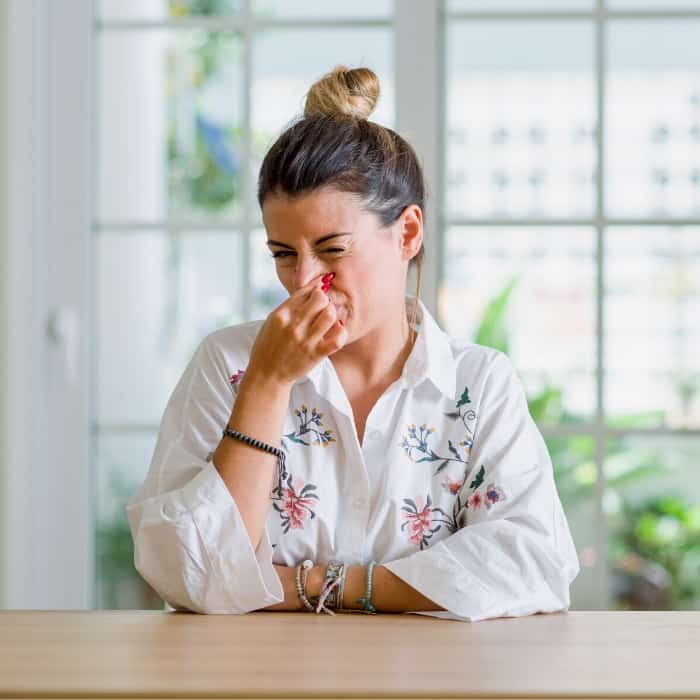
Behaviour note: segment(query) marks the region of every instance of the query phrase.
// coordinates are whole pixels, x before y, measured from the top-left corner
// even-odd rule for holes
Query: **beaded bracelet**
[[[296,586],[297,592],[305,607],[310,611],[314,611],[314,607],[306,595],[305,589],[309,569],[313,566],[313,562],[311,560],[307,559],[297,566],[296,571]],[[302,584],[301,575],[303,569],[304,571],[304,580]]]
[[[371,561],[367,568],[366,586],[365,597],[356,599],[355,603],[362,603],[364,607],[362,611],[371,614],[376,614],[376,608],[371,603],[372,579],[372,571],[377,562],[375,561]]]
[[[283,482],[288,477],[285,464],[285,453],[280,449],[244,434],[227,426],[223,430],[222,435],[230,437],[241,441],[247,444],[277,456],[278,464],[278,489],[281,494]]]

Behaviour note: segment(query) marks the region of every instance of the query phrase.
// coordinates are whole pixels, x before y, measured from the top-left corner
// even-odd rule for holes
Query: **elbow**
[[[136,537],[134,549],[134,566],[142,578],[173,608],[200,614],[243,614],[250,611],[244,607],[236,605],[230,594],[221,586],[216,573],[181,545],[173,547],[162,546],[154,547]]]
[[[240,576],[227,575],[215,568],[205,550],[200,547],[191,547],[178,534],[179,528],[160,527],[150,531],[137,532],[134,538],[134,566],[143,579],[156,591],[161,598],[174,608],[201,614],[244,614],[283,601],[279,597],[256,585],[242,571]]]

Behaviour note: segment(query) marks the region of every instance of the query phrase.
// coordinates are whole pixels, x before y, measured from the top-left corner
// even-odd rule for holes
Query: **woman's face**
[[[403,234],[403,215],[389,227],[382,228],[377,216],[365,210],[355,195],[330,188],[322,188],[294,198],[276,194],[265,198],[262,210],[264,224],[268,235],[268,246],[275,263],[278,276],[289,295],[313,278],[328,272],[336,273],[328,293],[345,325],[351,339],[356,339],[383,322],[387,312],[395,314],[395,305],[381,301],[394,302],[398,297],[403,304],[408,262],[417,251],[406,251]]]

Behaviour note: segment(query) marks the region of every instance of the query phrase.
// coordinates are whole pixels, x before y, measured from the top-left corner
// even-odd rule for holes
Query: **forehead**
[[[343,192],[329,188],[322,188],[294,197],[290,197],[282,193],[268,196],[264,202],[262,211],[264,224],[269,231],[287,232],[291,235],[323,233],[330,227],[335,230],[351,230],[369,215],[362,206],[360,198],[352,193]]]

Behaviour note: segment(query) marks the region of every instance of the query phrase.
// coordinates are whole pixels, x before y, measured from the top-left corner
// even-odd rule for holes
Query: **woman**
[[[303,117],[290,125],[266,154],[259,176],[258,197],[277,274],[290,296],[264,319],[216,330],[203,339],[167,403],[148,477],[126,507],[135,546],[135,566],[144,578],[172,607],[206,613],[243,613],[255,610],[409,612],[466,621],[568,609],[569,586],[580,570],[577,555],[554,482],[551,462],[542,438],[529,413],[523,389],[507,357],[499,351],[446,336],[419,299],[423,243],[424,182],[414,151],[398,133],[367,120],[379,96],[379,82],[371,69],[338,67],[310,87]],[[416,297],[405,295],[409,264],[418,264]]]

